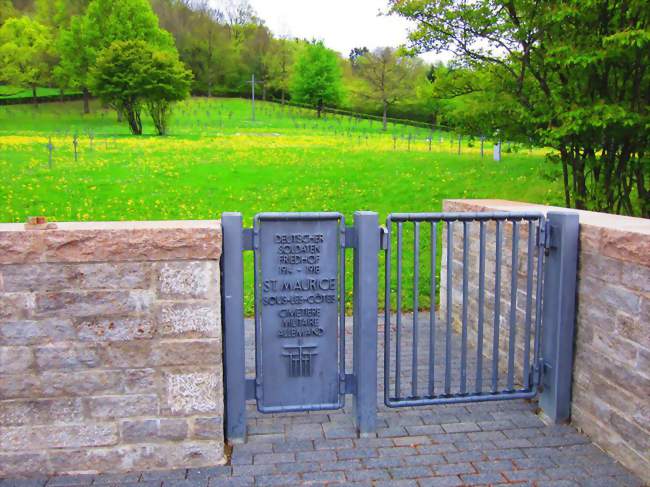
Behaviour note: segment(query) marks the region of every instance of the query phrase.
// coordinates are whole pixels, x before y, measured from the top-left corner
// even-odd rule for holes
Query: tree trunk
[[[84,114],[88,114],[90,111],[89,107],[90,95],[89,91],[85,86],[83,89],[83,104]]]
[[[123,121],[123,113],[122,109],[117,109],[117,122],[120,123]]]
[[[317,108],[317,114],[318,118],[321,118],[321,113],[323,109],[323,103],[322,99],[318,101]]]
[[[36,108],[38,108],[39,104],[38,103],[38,99],[35,85],[33,85],[32,88],[33,102]]]
[[[265,101],[266,101],[266,84],[263,84],[262,87],[262,100]]]
[[[281,104],[284,105],[285,103],[285,92],[283,87],[281,90]]]
[[[60,91],[60,101],[62,102],[64,101],[64,97],[65,93],[64,94],[64,89],[61,88]]]
[[[383,115],[382,117],[383,131],[386,131],[387,129],[387,115],[388,105],[384,100],[383,105]]]
[[[126,107],[126,113],[130,129],[133,135],[142,135],[142,126],[140,114],[139,110],[133,107]]]

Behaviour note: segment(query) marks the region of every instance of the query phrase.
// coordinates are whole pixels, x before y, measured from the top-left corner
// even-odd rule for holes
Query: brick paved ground
[[[234,446],[229,465],[210,468],[114,475],[57,477],[23,480],[0,480],[0,487],[25,487],[103,485],[129,485],[147,487],[194,487],[328,485],[416,487],[440,486],[509,485],[547,487],[592,486],[596,487],[643,486],[642,482],[615,462],[569,425],[547,426],[535,414],[536,404],[522,400],[415,408],[387,409],[380,398],[377,437],[358,439],[353,426],[350,405],[339,411],[276,415],[262,415],[250,404],[248,443]],[[248,360],[249,376],[254,362]],[[249,333],[249,348],[253,338]],[[403,374],[411,374],[407,367]]]

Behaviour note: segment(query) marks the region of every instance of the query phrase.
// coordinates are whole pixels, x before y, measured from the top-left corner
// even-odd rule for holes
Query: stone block
[[[42,393],[41,382],[41,378],[33,373],[22,373],[20,374],[0,374],[0,398],[4,399],[23,398],[30,398],[37,397]]]
[[[102,315],[133,313],[142,313],[150,310],[153,300],[153,294],[148,291],[66,291],[62,292],[39,293],[36,298],[36,309],[39,314],[52,316],[61,314],[67,317],[86,317]]]
[[[23,476],[32,476],[37,472],[43,472],[43,468],[47,463],[47,455],[45,452],[29,453],[19,453],[2,451],[0,454],[0,477],[9,478]]]
[[[156,439],[158,435],[158,419],[145,419],[143,420],[125,420],[120,423],[120,436],[122,441],[128,443],[140,443],[149,442]]]
[[[159,297],[166,298],[198,298],[207,299],[210,295],[210,290],[215,294],[217,287],[217,263],[209,261],[195,261],[191,262],[168,262],[157,265],[157,290]]]
[[[209,337],[219,337],[221,323],[220,308],[211,303],[163,303],[157,308],[156,317],[158,325],[157,330],[158,334],[165,336]]]
[[[133,369],[122,370],[125,392],[130,393],[142,393],[157,392],[158,388],[158,373],[155,369],[149,368],[137,368]]]
[[[34,321],[36,320],[27,320],[7,321],[0,323],[0,344],[5,345],[28,345],[59,342],[71,340],[75,340],[76,334],[71,320],[64,318],[53,318]]]
[[[34,356],[31,348],[23,346],[13,346],[9,347],[0,347],[0,370],[4,373],[19,373],[30,369],[34,363]]]
[[[192,429],[194,437],[198,439],[214,439],[223,440],[223,419],[220,415],[215,417],[199,417],[194,419]]]
[[[186,439],[188,435],[188,422],[184,419],[159,419],[159,436],[161,439],[177,441]]]
[[[108,367],[117,368],[135,368],[146,367],[154,365],[152,358],[153,340],[135,340],[131,341],[108,342],[103,352],[104,356],[104,361]]]
[[[74,396],[86,396],[103,394],[118,393],[124,391],[124,379],[122,371],[112,370],[98,370],[84,371],[80,370],[72,374],[68,372],[44,372],[40,375],[41,391],[44,396],[59,396],[63,395]]]
[[[165,378],[167,397],[167,405],[172,414],[187,414],[212,412],[221,413],[223,409],[221,390],[222,384],[220,379],[216,373],[210,372],[195,372],[168,373]]]
[[[123,317],[116,316],[108,318],[101,318],[95,317],[78,321],[75,325],[79,339],[83,341],[125,341],[152,338],[154,334],[155,326],[154,321],[147,317]]]
[[[152,351],[152,363],[159,366],[184,365],[193,365],[197,363],[197,357],[200,357],[200,363],[204,365],[215,365],[220,363],[221,357],[221,345],[219,340],[211,339],[199,339],[197,340],[165,340],[156,342]]]
[[[28,318],[32,313],[35,307],[34,295],[27,293],[2,293],[0,296],[0,320],[9,320],[14,321]]]
[[[63,398],[59,399],[6,400],[0,401],[0,425],[7,426],[33,425],[57,423],[62,422],[72,423],[79,422],[83,419],[84,413],[82,400],[78,398]]]
[[[141,416],[156,416],[159,412],[159,405],[158,396],[151,394],[146,395],[106,396],[93,397],[86,399],[88,413],[90,417],[101,420],[106,420],[118,418]]]
[[[99,351],[96,347],[84,345],[78,345],[73,343],[65,344],[61,344],[42,346],[35,348],[36,362],[38,366],[39,370],[66,369],[71,370],[94,368],[101,365],[101,360]]]
[[[72,448],[115,445],[118,440],[117,427],[113,424],[104,423],[100,424],[51,425],[6,427],[0,430],[0,451],[32,451],[35,445],[39,445],[43,448]]]

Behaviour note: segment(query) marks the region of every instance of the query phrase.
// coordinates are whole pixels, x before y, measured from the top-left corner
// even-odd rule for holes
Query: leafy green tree
[[[341,70],[337,54],[333,51],[326,48],[322,42],[318,41],[307,44],[297,59],[292,80],[291,92],[292,100],[316,107],[319,118],[325,105],[336,105],[341,99],[342,95]]]
[[[410,36],[413,48],[418,51],[451,50],[462,64],[478,70],[488,68],[499,90],[510,97],[519,107],[519,122],[530,128],[535,140],[556,150],[551,159],[562,164],[566,205],[602,211],[650,216],[650,191],[647,180],[650,167],[650,12],[646,0],[632,0],[622,3],[616,0],[554,0],[543,2],[532,0],[507,1],[481,0],[470,2],[459,0],[390,0],[392,11],[415,21],[417,26]]]
[[[177,54],[168,50],[162,51],[143,41],[136,41],[115,41],[100,54],[96,65],[91,72],[91,87],[95,93],[117,110],[125,114],[131,132],[136,135],[142,134],[142,124],[141,113],[144,106],[148,107],[158,134],[165,134],[172,103],[188,97],[192,74],[179,62]]]
[[[188,98],[193,75],[179,60],[177,54],[166,51],[156,51],[152,50],[150,63],[144,67],[147,69],[143,73],[147,81],[142,94],[158,134],[163,135],[167,133],[168,122],[173,103]]]
[[[5,23],[7,19],[14,17],[18,15],[18,13],[14,7],[12,0],[0,0],[0,27]]]
[[[266,65],[268,76],[267,81],[268,87],[272,90],[280,92],[281,104],[285,104],[286,95],[289,90],[296,48],[296,42],[281,38],[279,39],[272,39],[270,47],[264,58],[264,64]]]
[[[384,47],[364,54],[358,57],[355,62],[358,75],[365,80],[367,87],[360,94],[364,97],[380,105],[382,112],[383,131],[387,130],[387,115],[389,108],[399,101],[413,95],[418,69],[421,65],[416,59],[399,54],[396,50],[389,47]]]
[[[49,75],[49,61],[51,57],[51,36],[48,28],[36,21],[26,16],[9,18],[0,28],[0,79],[17,86],[28,88],[32,90],[34,104],[38,104],[36,89],[38,85],[47,83]]]
[[[84,93],[84,112],[88,113],[90,71],[101,51],[117,40],[143,40],[163,50],[174,50],[174,41],[170,34],[159,27],[157,18],[148,0],[92,0],[83,16],[76,16],[72,18],[69,29],[62,32],[59,47],[62,56],[58,76],[67,80],[74,87],[81,89]]]

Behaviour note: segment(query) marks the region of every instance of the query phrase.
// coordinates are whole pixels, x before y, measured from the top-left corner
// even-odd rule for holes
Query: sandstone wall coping
[[[184,220],[182,221],[130,221],[108,222],[66,222],[56,223],[57,228],[44,230],[25,229],[24,224],[0,223],[0,264],[62,263],[140,261],[191,260],[211,260],[218,259],[221,253],[221,224],[219,220]]]
[[[511,211],[538,210],[544,213],[555,210],[562,211],[573,211],[579,213],[580,223],[580,244],[582,250],[588,250],[609,257],[648,266],[650,262],[650,219],[625,216],[581,210],[573,210],[560,207],[513,201],[494,199],[448,199],[443,201],[443,207],[448,211]]]

